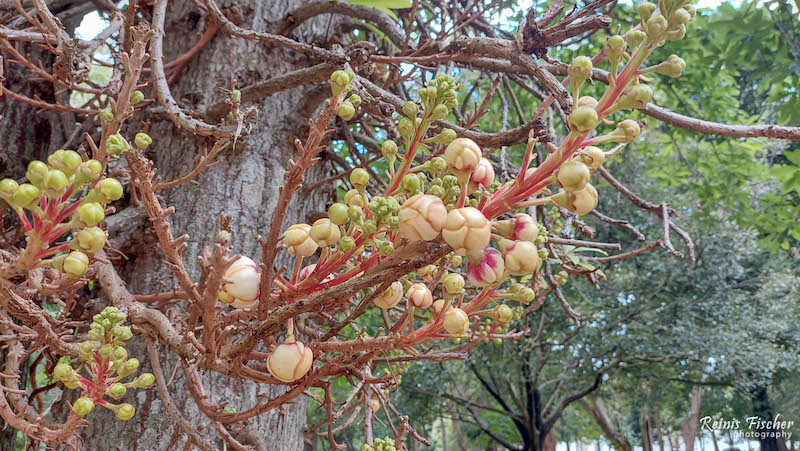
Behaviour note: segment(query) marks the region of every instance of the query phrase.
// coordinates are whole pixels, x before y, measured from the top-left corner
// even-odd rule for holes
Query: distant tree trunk
[[[702,402],[702,388],[699,384],[695,384],[692,391],[691,402],[691,408],[689,417],[684,420],[681,424],[681,430],[686,449],[686,451],[693,451],[695,438],[696,439],[699,421],[699,415]]]
[[[543,451],[555,451],[556,449],[557,444],[557,440],[553,434],[552,433],[548,433],[545,438],[543,443],[542,450]]]
[[[769,398],[769,395],[766,387],[760,387],[751,392],[751,398],[753,405],[753,415],[759,418],[761,423],[771,422],[775,420]],[[756,430],[759,434],[759,440],[761,447],[761,451],[786,451],[786,445],[777,439],[776,435],[780,430],[773,427],[769,428],[764,427],[756,428]]]
[[[656,424],[657,436],[659,451],[664,451],[664,446],[663,427],[658,407],[656,405],[654,412],[654,420]]]
[[[714,447],[714,451],[719,451],[719,448],[717,439],[716,435],[716,431],[712,429],[710,432],[711,433],[712,441]]]
[[[652,421],[649,415],[646,411],[642,411],[640,415],[641,427],[642,441],[643,451],[653,451],[652,440],[653,432]]]
[[[446,431],[447,427],[443,416],[440,411],[440,414],[439,419],[442,430],[442,451],[446,451],[448,450],[447,443],[447,435]]]
[[[581,406],[591,415],[603,432],[604,435],[615,449],[622,451],[632,451],[633,448],[626,436],[617,428],[607,412],[601,399],[594,397],[590,398],[588,397],[579,401]]]

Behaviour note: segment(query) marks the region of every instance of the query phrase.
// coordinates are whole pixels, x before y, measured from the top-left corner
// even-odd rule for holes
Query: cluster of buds
[[[100,178],[104,168],[99,161],[91,159],[84,161],[76,151],[59,149],[48,157],[47,163],[38,160],[30,162],[26,175],[28,183],[18,184],[15,180],[7,179],[0,181],[0,198],[4,199],[18,215],[25,228],[26,246],[17,262],[24,271],[43,265],[50,265],[72,278],[80,278],[86,273],[91,255],[101,250],[107,241],[106,232],[100,227],[105,215],[105,204],[118,200],[123,196],[123,188],[119,181],[113,178]],[[73,235],[67,242],[53,244],[69,232]],[[81,196],[87,184],[89,188],[85,195]]]
[[[89,414],[98,404],[114,412],[119,420],[129,420],[135,415],[135,408],[129,403],[116,404],[105,399],[106,395],[114,400],[120,400],[130,388],[147,389],[156,381],[152,373],[143,373],[129,382],[121,382],[139,369],[139,360],[129,357],[124,345],[126,341],[132,338],[130,327],[121,325],[127,316],[114,307],[107,307],[99,314],[95,315],[87,335],[88,340],[79,345],[79,358],[83,363],[75,370],[66,358],[54,367],[53,376],[70,389],[81,389],[84,393],[72,406],[74,412],[82,417]],[[89,373],[90,378],[83,377],[78,373],[82,369]]]
[[[361,446],[361,451],[396,451],[395,440],[389,437],[384,438],[379,438],[375,439],[372,445],[366,443]]]

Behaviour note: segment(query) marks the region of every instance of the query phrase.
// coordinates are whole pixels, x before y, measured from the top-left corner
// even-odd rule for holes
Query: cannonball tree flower
[[[444,154],[445,161],[453,170],[457,174],[468,174],[475,170],[478,166],[482,157],[482,152],[479,146],[472,140],[468,138],[457,138],[450,143],[446,148]]]
[[[497,231],[506,238],[513,240],[519,240],[535,242],[539,235],[539,227],[535,219],[529,215],[524,213],[518,213],[509,219],[497,221],[493,224]]]
[[[448,213],[444,229],[442,231],[442,235],[445,240],[455,251],[457,255],[469,255],[477,253],[484,249],[489,243],[491,236],[491,227],[489,222],[480,210],[472,207],[465,207],[452,210]]]
[[[500,304],[493,308],[491,313],[493,318],[502,323],[507,323],[513,319],[513,310],[508,305],[504,304]]]
[[[285,383],[291,383],[303,377],[311,368],[313,361],[313,353],[310,348],[299,341],[294,341],[292,337],[291,342],[287,342],[278,346],[270,355],[267,360],[267,365],[268,369],[273,376]]]
[[[506,270],[512,275],[517,276],[522,276],[531,274],[539,267],[540,261],[538,250],[534,244],[528,241],[521,241],[501,240],[500,245],[504,255],[504,261]]]
[[[94,226],[96,227],[89,227],[85,228],[76,234],[75,238],[72,243],[76,246],[77,249],[90,253],[95,253],[102,249],[106,241],[106,234],[101,228]]]
[[[565,163],[558,169],[555,176],[556,178],[556,184],[561,188],[569,192],[581,190],[586,186],[590,178],[590,171],[588,166],[581,161],[577,160],[573,160]]]
[[[388,309],[393,307],[399,303],[403,294],[403,287],[400,281],[395,281],[388,288],[373,299],[375,305],[383,309]]]
[[[76,279],[81,277],[87,272],[89,261],[88,256],[82,252],[78,251],[73,251],[64,258],[61,262],[61,268],[68,277]]]
[[[574,109],[572,113],[568,117],[571,130],[581,133],[585,133],[591,131],[597,124],[599,120],[596,110],[594,108],[586,106],[582,106]]]
[[[294,224],[285,231],[283,237],[283,242],[290,254],[300,257],[307,257],[313,255],[318,248],[317,243],[310,237],[311,226],[307,224]]]
[[[470,194],[480,188],[487,188],[494,182],[495,176],[495,171],[490,161],[485,158],[481,158],[479,164],[471,174],[467,190],[467,194]]]
[[[598,194],[595,188],[588,182],[585,188],[579,191],[571,192],[562,191],[552,196],[552,200],[557,204],[570,210],[580,215],[588,214],[597,206],[598,200]]]
[[[447,211],[445,206],[441,199],[435,196],[423,194],[417,194],[406,200],[401,207],[398,216],[399,233],[403,237],[413,241],[423,240],[428,241],[436,239],[444,227],[447,217]]]
[[[447,302],[443,299],[438,299],[433,303],[431,308],[434,314],[438,315],[443,308],[445,307],[446,303]]]
[[[242,255],[225,271],[224,278],[230,282],[223,285],[220,291],[219,296],[220,301],[231,305],[236,308],[249,308],[256,304],[259,292],[260,277],[257,264],[251,259]]]
[[[316,220],[310,229],[309,236],[315,241],[318,246],[323,248],[335,245],[341,237],[341,232],[339,226],[335,224],[328,218],[321,218]]]
[[[580,156],[581,161],[588,166],[591,170],[595,170],[599,168],[603,163],[605,158],[605,154],[603,150],[597,147],[593,146],[588,146],[580,150],[581,155]]]
[[[467,266],[467,276],[470,283],[475,286],[479,287],[483,287],[497,283],[502,278],[505,268],[503,257],[499,250],[492,248],[487,248],[470,257]]]
[[[469,328],[469,319],[467,313],[460,308],[453,307],[447,310],[444,315],[443,324],[444,329],[449,333],[453,335],[460,335],[465,333]]]
[[[412,305],[418,308],[423,309],[429,308],[433,303],[432,294],[426,285],[421,283],[415,283],[410,286],[406,293],[407,298]]]

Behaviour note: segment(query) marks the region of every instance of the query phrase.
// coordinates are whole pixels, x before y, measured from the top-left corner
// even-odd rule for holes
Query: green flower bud
[[[361,207],[356,205],[351,205],[348,210],[348,214],[349,218],[353,221],[358,222],[363,219],[363,211]]]
[[[115,361],[116,360],[124,360],[128,358],[128,354],[125,348],[121,346],[117,346],[114,350],[113,356]]]
[[[131,105],[135,105],[144,100],[144,95],[141,91],[137,90],[135,90],[131,95],[130,99]]]
[[[108,394],[113,398],[118,399],[125,395],[128,389],[123,384],[119,383],[115,383],[110,386],[108,390]]]
[[[57,169],[52,169],[46,173],[42,180],[41,185],[46,196],[51,199],[55,199],[60,197],[65,193],[69,183],[67,176],[61,171]]]
[[[153,374],[149,373],[142,373],[134,382],[138,388],[147,389],[155,383],[155,378]]]
[[[352,206],[365,207],[364,199],[356,188],[350,190],[345,194],[344,199],[348,205]]]
[[[127,341],[131,339],[133,336],[131,329],[127,326],[121,326],[120,330],[116,335],[119,339],[123,341]],[[138,368],[138,359],[136,362]],[[130,359],[133,360],[137,360],[135,359]]]
[[[446,195],[446,193],[443,187],[439,185],[431,185],[428,190],[426,194],[432,195],[438,197],[442,200]]]
[[[646,39],[647,35],[643,31],[639,30],[630,30],[626,35],[627,42],[630,47],[632,51],[639,47],[642,42]]]
[[[120,405],[116,411],[116,415],[118,419],[125,421],[130,420],[135,414],[135,408],[130,404],[127,403]]]
[[[435,140],[437,142],[444,145],[448,145],[458,137],[455,131],[449,128],[445,128],[437,136]],[[444,161],[443,157],[441,161]],[[436,158],[441,158],[440,156]]]
[[[448,115],[449,111],[447,107],[443,104],[440,104],[435,107],[431,113],[431,119],[436,120],[442,119]]]
[[[99,182],[95,190],[98,194],[101,202],[108,203],[120,199],[123,194],[123,188],[120,182],[114,178],[105,178]]]
[[[81,416],[85,416],[93,410],[94,406],[94,402],[90,399],[86,397],[82,397],[77,399],[73,405],[73,410],[77,415]]]
[[[591,77],[593,66],[591,59],[585,56],[579,56],[574,58],[568,69],[568,73],[573,83],[577,83],[579,85]]]
[[[339,240],[338,245],[339,249],[344,252],[348,252],[352,251],[355,247],[355,241],[353,237],[349,236],[344,236]]]
[[[542,248],[538,250],[538,252],[539,258],[543,260],[549,257],[549,252],[546,248]]]
[[[595,169],[599,168],[602,164],[605,158],[605,154],[600,148],[593,146],[588,146],[581,150],[581,154],[580,159],[591,169]]]
[[[77,247],[87,253],[95,253],[102,249],[106,241],[106,235],[104,231],[97,226],[84,228],[75,237],[75,242],[77,243]]]
[[[407,191],[411,193],[416,193],[420,188],[420,181],[418,177],[414,174],[406,174],[402,179],[401,184],[403,188]]]
[[[70,150],[59,149],[48,157],[48,162],[52,167],[61,171],[68,177],[71,177],[76,171],[79,166],[82,162],[82,158],[77,152]]]
[[[81,205],[75,212],[75,217],[80,221],[82,225],[89,227],[95,226],[104,220],[104,210],[101,204],[96,202],[89,202]]]
[[[39,188],[27,183],[18,186],[13,195],[10,199],[9,203],[18,207],[27,207],[37,201],[41,194]]]
[[[106,344],[105,344],[101,346],[100,347],[98,352],[100,356],[106,359],[110,359],[113,358],[114,354],[114,347],[110,345]]]
[[[370,176],[367,170],[363,168],[355,168],[350,174],[349,180],[354,187],[365,187],[369,184]]]
[[[679,8],[671,14],[668,21],[671,28],[674,28],[680,25],[682,25],[688,22],[692,19],[692,15],[684,8]]]
[[[403,105],[402,111],[404,115],[411,118],[415,118],[417,114],[418,110],[418,105],[415,103],[411,101],[407,101],[404,106]]]
[[[663,38],[663,35],[666,31],[669,25],[667,19],[661,15],[651,17],[647,22],[646,31],[649,42],[657,41]]]
[[[403,117],[398,122],[397,128],[401,135],[405,137],[410,137],[413,130],[413,125],[411,121],[407,118]]]
[[[379,244],[379,249],[382,254],[388,256],[388,255],[392,255],[394,251],[394,246],[392,242],[388,241],[381,241]]]
[[[579,107],[574,109],[572,113],[569,116],[569,120],[571,129],[580,133],[585,133],[594,129],[599,121],[597,113],[594,108],[586,107]]]
[[[337,70],[331,74],[330,83],[333,95],[337,96],[343,92],[347,87],[351,80],[350,76],[346,71],[342,70]]]
[[[388,159],[391,157],[392,158],[397,154],[398,148],[397,144],[392,140],[384,141],[381,147],[381,152],[384,157]]]
[[[598,104],[598,100],[593,97],[589,96],[583,96],[578,99],[578,103],[574,106],[579,107],[589,107],[594,109],[597,105]]]
[[[464,290],[465,282],[464,277],[457,273],[451,273],[446,276],[442,281],[442,286],[445,292],[451,295],[455,295],[460,293]]]
[[[152,138],[147,134],[142,132],[136,134],[134,142],[137,147],[142,150],[146,149],[152,142]]]
[[[66,379],[70,379],[74,377],[74,371],[70,365],[65,363],[59,363],[54,369],[53,374],[57,379],[62,381]]]
[[[492,317],[498,321],[502,323],[506,323],[511,321],[513,317],[513,312],[511,308],[507,305],[501,304],[492,309]]]
[[[686,30],[685,25],[681,25],[676,29],[668,31],[663,35],[666,40],[679,40],[685,37]]]
[[[581,190],[586,186],[590,178],[590,171],[587,165],[576,159],[565,163],[557,170],[555,178],[558,186],[569,192]]]
[[[687,5],[683,7],[689,14],[691,19],[694,19],[696,15],[696,7],[692,5]]]
[[[45,163],[41,161],[35,160],[29,163],[27,170],[26,176],[31,184],[39,186],[41,182],[44,177],[49,171],[49,169]]]
[[[352,94],[347,100],[349,102],[356,108],[360,106],[362,100],[360,96],[356,94]]]
[[[69,277],[75,279],[82,277],[86,272],[88,268],[89,259],[83,252],[77,251],[73,251],[65,257],[62,264],[63,272]]]
[[[651,17],[656,8],[656,4],[649,2],[643,2],[636,5],[636,12],[640,15],[642,22],[647,22]]]
[[[114,114],[111,108],[109,107],[108,107],[100,111],[100,119],[106,122],[112,122],[114,119]]]
[[[19,184],[15,180],[7,178],[0,181],[0,198],[8,200],[13,197],[19,188]]]
[[[231,91],[231,101],[236,104],[242,103],[241,102],[241,91],[237,89]]]
[[[610,135],[617,137],[616,141],[624,143],[629,143],[635,140],[640,135],[640,127],[637,121],[629,119],[619,122],[615,131]]]
[[[117,133],[108,137],[106,143],[106,152],[111,155],[117,155],[127,151],[130,147],[129,143],[126,140],[121,134]]]
[[[456,108],[458,105],[458,100],[455,98],[450,98],[446,100],[445,100],[444,104],[447,108],[452,109]]]
[[[377,224],[374,220],[370,219],[365,221],[364,220],[363,227],[362,226],[363,231],[366,236],[370,236],[376,232],[377,230]]]
[[[331,221],[332,222],[337,225],[342,225],[348,222],[348,208],[345,204],[339,203],[334,203],[329,207],[328,216]]]
[[[102,165],[98,160],[91,159],[87,161],[82,163],[77,170],[76,175],[75,181],[78,185],[82,185],[89,181],[95,180],[99,176],[103,169]]]
[[[90,360],[93,355],[94,351],[94,344],[89,341],[85,341],[79,345],[79,350],[81,357],[85,360]]]
[[[626,47],[625,42],[622,36],[618,35],[614,35],[609,37],[604,45],[603,49],[606,55],[613,64],[617,64],[621,61],[625,51]]]
[[[344,101],[339,107],[337,114],[346,121],[350,120],[354,117],[355,113],[355,108],[352,103],[348,101]]]
[[[615,104],[613,110],[616,111],[628,109],[642,109],[649,103],[653,96],[653,92],[649,85],[643,84],[640,83],[625,90]]]
[[[98,342],[104,339],[104,335],[101,333],[94,330],[90,330],[87,334],[87,338],[92,341],[96,341]]]
[[[674,78],[680,77],[681,73],[686,66],[686,62],[681,58],[674,54],[670,55],[666,61],[656,66],[655,72],[664,75]]]

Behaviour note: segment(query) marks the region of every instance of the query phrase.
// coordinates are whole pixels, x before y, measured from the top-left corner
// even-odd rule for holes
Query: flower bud
[[[467,276],[470,283],[475,286],[480,287],[484,287],[499,282],[502,278],[505,267],[502,255],[497,249],[491,248],[486,248],[475,256],[470,257],[467,266]]]
[[[377,412],[381,407],[381,405],[380,401],[376,398],[371,398],[370,401],[370,407],[373,412]]]
[[[415,283],[410,286],[406,293],[407,298],[411,304],[418,308],[423,309],[429,308],[433,304],[432,294],[425,284],[419,283]]]
[[[351,205],[348,209],[348,217],[353,221],[358,222],[362,221],[364,217],[363,213],[363,209],[359,206],[355,205]]]
[[[694,19],[696,15],[696,7],[692,5],[687,5],[683,7],[689,14],[691,19]]]
[[[402,111],[404,115],[411,118],[415,118],[417,114],[418,110],[418,106],[415,102],[409,101],[407,101],[404,106],[403,105]]]
[[[624,40],[622,36],[618,35],[613,35],[608,38],[603,48],[604,52],[611,62],[617,64],[621,61],[623,56],[626,49],[626,45]]]
[[[585,188],[579,191],[571,192],[562,191],[551,197],[557,204],[570,210],[580,215],[588,214],[590,212],[596,207],[598,200],[598,195],[596,189],[589,183],[587,183]]]
[[[143,150],[147,148],[152,142],[152,138],[147,134],[143,132],[140,132],[135,135],[134,143],[139,149]]]
[[[681,58],[674,54],[669,56],[665,62],[658,65],[655,71],[660,74],[668,76],[674,78],[680,77],[681,73],[685,69],[686,65],[685,61]]]
[[[337,96],[343,92],[349,84],[351,79],[349,74],[343,70],[337,70],[331,74],[330,83],[333,95]]]
[[[664,33],[668,27],[668,22],[666,18],[662,15],[658,15],[649,18],[646,22],[646,30],[648,41],[653,42],[662,39]]]
[[[442,119],[447,116],[449,112],[448,107],[443,104],[438,104],[433,110],[431,113],[431,119],[433,120],[437,120]]]
[[[74,251],[65,257],[62,263],[63,272],[69,277],[75,279],[82,277],[86,272],[88,268],[89,258],[82,252],[78,251]]]
[[[461,293],[463,291],[465,284],[465,280],[460,274],[456,273],[451,273],[446,276],[442,281],[442,286],[444,290],[447,294],[454,295]]]
[[[617,128],[610,135],[616,137],[616,141],[624,143],[629,143],[634,141],[640,135],[640,128],[638,122],[630,119],[626,119],[617,124]]]
[[[682,8],[678,8],[676,11],[671,14],[668,20],[670,27],[676,27],[684,24],[692,20],[692,16],[686,9]]]
[[[449,128],[445,128],[439,133],[435,139],[435,141],[444,145],[448,145],[457,138],[457,134],[454,130]]]
[[[398,120],[397,128],[402,137],[410,137],[413,130],[413,123],[407,118],[403,117]]]
[[[352,251],[355,247],[355,241],[353,237],[349,236],[344,236],[339,240],[338,245],[339,249],[344,252],[348,252]]]
[[[597,113],[594,108],[584,106],[575,108],[569,116],[569,121],[571,129],[580,133],[585,133],[594,129],[599,121]]]
[[[31,184],[38,186],[46,175],[48,173],[49,169],[45,163],[41,161],[35,160],[30,162],[27,168],[26,176]]]
[[[350,120],[354,117],[355,113],[355,108],[353,104],[348,101],[344,101],[339,107],[337,114],[346,121]]]
[[[495,175],[495,171],[490,161],[485,158],[481,158],[479,164],[471,174],[469,183],[467,193],[470,194],[480,188],[487,188],[494,183]]]
[[[502,323],[506,323],[511,321],[513,317],[513,312],[511,308],[507,305],[501,304],[492,309],[492,317],[498,321]]]
[[[113,358],[116,360],[125,360],[128,358],[128,354],[124,347],[120,346],[116,346],[113,353]],[[120,333],[125,334],[125,330]]]
[[[656,8],[656,4],[649,2],[643,2],[636,5],[636,12],[640,15],[642,22],[647,22],[651,17]]]
[[[94,402],[87,397],[79,397],[73,405],[73,410],[77,415],[81,416],[85,416],[93,410],[94,406]]]
[[[647,37],[646,33],[640,30],[630,30],[626,35],[626,39],[628,44],[632,50],[632,51],[636,49],[640,46],[642,42],[644,42]]]
[[[583,189],[590,178],[590,171],[587,165],[576,159],[565,163],[556,171],[556,184],[561,188],[569,192],[576,191]]]
[[[454,209],[448,213],[444,229],[442,231],[442,235],[445,240],[455,251],[459,255],[469,255],[477,253],[484,249],[489,243],[491,236],[491,228],[489,222],[480,210],[472,207],[462,207],[464,208]]]
[[[416,174],[410,173],[402,177],[401,184],[402,188],[407,191],[411,193],[416,193],[420,189],[421,183],[419,178]]]
[[[65,193],[69,183],[67,176],[61,171],[57,169],[50,169],[44,176],[41,183],[42,190],[47,197],[51,199],[55,199],[60,197]]]
[[[504,256],[505,267],[513,276],[522,276],[531,274],[539,267],[540,260],[536,246],[532,243],[528,241],[516,241],[504,240],[502,245],[505,249]]]
[[[438,198],[443,199],[446,195],[447,194],[443,187],[439,185],[431,185],[428,190],[427,194],[438,197]]]
[[[653,96],[653,92],[649,85],[643,84],[640,83],[624,91],[614,106],[614,110],[616,111],[628,109],[642,109],[649,103]]]
[[[578,99],[576,106],[577,107],[589,107],[593,109],[599,104],[598,100],[593,97],[589,96],[583,96]]]
[[[345,194],[344,199],[347,205],[352,206],[365,207],[364,199],[356,188],[350,190]]]
[[[109,107],[108,107],[100,111],[100,117],[103,121],[108,122],[112,122],[114,119],[114,114],[111,108]]]
[[[469,318],[466,312],[459,308],[454,307],[447,310],[444,315],[443,324],[444,329],[449,333],[453,335],[463,335],[469,328]]]
[[[605,154],[600,148],[593,146],[587,146],[581,150],[581,154],[580,158],[583,163],[587,165],[590,169],[594,170],[599,168],[602,164],[605,158]]]
[[[301,342],[296,341],[294,342],[281,344],[272,352],[268,358],[267,363],[268,369],[273,376],[285,383],[291,383],[303,377],[311,368],[313,361],[313,354],[312,350]]]
[[[105,178],[99,182],[95,190],[97,192],[100,202],[107,203],[120,199],[123,194],[123,188],[120,182],[114,178]]]
[[[144,95],[141,91],[137,90],[136,90],[131,94],[130,101],[131,105],[135,105],[144,100]]]
[[[368,185],[370,178],[369,174],[367,170],[363,168],[355,168],[350,174],[349,179],[351,183],[355,187],[364,187]]]
[[[479,146],[472,140],[468,138],[457,138],[450,143],[446,148],[444,154],[445,162],[456,172],[464,172],[468,173],[473,171],[478,165],[482,157],[482,152]]]
[[[396,154],[398,152],[398,148],[396,142],[392,140],[387,140],[382,143],[381,150],[382,155],[386,158],[393,158]]]
[[[668,30],[664,35],[665,40],[679,40],[685,38],[686,29],[685,25],[680,25],[679,27],[673,30]]]
[[[523,213],[517,213],[510,219],[495,222],[494,226],[500,234],[509,239],[514,240],[520,240],[533,242],[539,237],[539,228],[535,220],[530,215]]]
[[[81,163],[76,172],[75,181],[79,186],[98,178],[103,169],[102,165],[99,161],[92,159],[88,160],[88,161]]]
[[[341,237],[341,233],[338,225],[332,223],[331,219],[325,218],[321,218],[315,221],[309,232],[310,237],[316,242],[318,246],[323,248],[335,245]]]
[[[412,241],[421,240],[430,241],[435,239],[444,228],[447,217],[447,211],[441,199],[435,196],[423,194],[418,194],[411,197],[404,202],[399,212],[399,229],[400,235]]]
[[[348,208],[345,204],[339,203],[334,203],[329,207],[328,214],[330,221],[334,224],[338,225],[342,225],[348,222]]]
[[[114,383],[109,387],[108,392],[111,397],[118,399],[125,395],[127,389],[124,384],[118,383]]]
[[[382,254],[387,256],[393,254],[394,252],[394,244],[390,241],[379,241],[378,246],[379,249]]]
[[[60,380],[71,379],[74,375],[74,371],[70,365],[65,363],[60,363],[55,366],[53,373],[54,377]]]
[[[132,419],[135,414],[135,408],[131,404],[125,403],[121,405],[116,409],[116,417],[121,420],[126,421]]]
[[[249,308],[258,297],[260,285],[260,277],[257,264],[251,259],[245,256],[241,256],[229,266],[224,275],[224,279],[230,282],[224,284],[219,294],[219,298],[222,302],[231,304],[236,308]]]
[[[35,186],[26,183],[18,186],[8,202],[14,206],[21,207],[27,207],[39,200],[40,194],[40,190]]]
[[[15,180],[7,178],[0,181],[0,198],[8,200],[13,197],[19,188],[19,184]]]
[[[82,224],[88,227],[96,226],[98,224],[104,219],[104,210],[100,203],[90,202],[81,205],[76,211],[75,216]]]
[[[403,286],[399,281],[395,281],[384,291],[373,299],[375,305],[383,309],[388,309],[393,307],[398,304],[402,297],[403,293]]]
[[[579,56],[574,58],[568,69],[568,74],[570,77],[572,82],[579,84],[583,83],[587,79],[591,78],[593,66],[591,59],[585,56]]]
[[[97,226],[84,228],[75,237],[75,242],[77,243],[77,247],[81,250],[88,253],[95,253],[101,250],[105,243],[107,238],[105,232]]]
[[[313,255],[318,248],[317,244],[310,236],[311,225],[306,224],[296,224],[291,226],[284,232],[283,241],[289,253],[299,257],[307,257]]]
[[[443,299],[438,299],[433,303],[431,308],[434,314],[437,315],[439,314],[441,310],[445,307],[446,303],[447,302]]]
[[[68,177],[72,176],[82,161],[81,157],[77,152],[70,150],[59,149],[48,157],[48,162],[52,167],[61,171]]]
[[[106,152],[111,155],[117,155],[126,151],[131,147],[127,141],[121,134],[117,133],[108,137],[106,143]]]
[[[155,383],[155,378],[153,374],[149,373],[142,373],[134,382],[137,388],[147,389]]]
[[[230,95],[232,103],[240,104],[241,102],[241,91],[237,89],[235,89],[231,91],[231,95]]]

